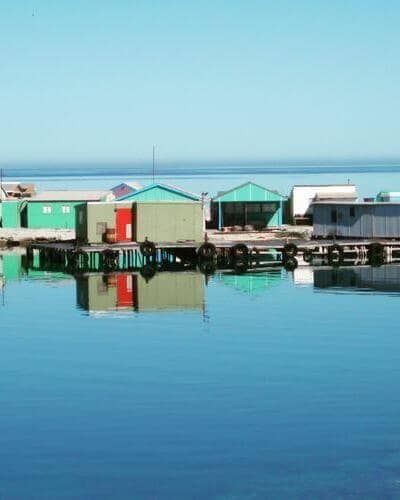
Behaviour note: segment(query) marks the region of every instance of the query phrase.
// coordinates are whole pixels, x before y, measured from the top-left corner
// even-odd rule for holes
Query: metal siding
[[[20,209],[21,201],[16,201],[2,201],[2,227],[7,228],[17,228],[21,227],[21,218]]]
[[[27,228],[43,228],[66,229],[75,229],[75,207],[83,202],[60,201],[54,202],[48,201],[35,201],[27,200]],[[70,206],[70,213],[62,213],[62,206]],[[43,207],[50,206],[51,208],[51,213],[47,214],[43,213]]]
[[[146,239],[156,242],[175,242],[181,240],[192,240],[199,242],[203,240],[203,234],[204,228],[202,204],[193,202],[185,203],[162,203],[138,203],[136,214],[136,229],[137,241],[141,242]]]
[[[400,205],[348,205],[326,204],[322,205],[314,205],[314,220],[313,235],[325,237],[331,235],[346,237],[365,238],[400,238]],[[343,214],[340,223],[336,224],[330,222],[330,211],[335,208]],[[356,216],[354,220],[349,215],[349,206],[354,206],[356,211]]]

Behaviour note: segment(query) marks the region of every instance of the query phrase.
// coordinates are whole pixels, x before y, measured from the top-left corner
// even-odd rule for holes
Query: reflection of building
[[[283,270],[281,268],[265,271],[250,272],[242,274],[237,274],[230,272],[219,273],[216,278],[222,283],[236,289],[237,290],[252,295],[263,293],[266,290],[278,284],[282,281],[283,274]]]
[[[76,278],[77,288],[77,302],[80,307],[89,311],[110,311],[118,309],[134,309],[138,311],[161,310],[202,310],[204,301],[204,278],[200,273],[190,272],[159,272],[148,281],[138,273],[129,274],[125,273],[120,273],[108,275],[96,274]]]
[[[301,286],[312,285],[314,281],[314,272],[312,267],[303,265],[296,268],[293,272],[293,280],[295,284]]]
[[[400,292],[400,265],[396,264],[387,264],[380,267],[375,267],[365,266],[346,268],[318,269],[314,269],[314,286],[317,288],[349,288],[362,289],[391,292]]]

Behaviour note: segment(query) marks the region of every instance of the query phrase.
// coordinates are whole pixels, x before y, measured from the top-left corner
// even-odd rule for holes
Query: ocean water
[[[1,255],[0,410],[0,499],[219,499],[400,499],[400,400],[396,391],[400,380],[399,347],[400,268],[396,265],[337,269],[326,268],[271,269],[243,274],[221,271],[206,279],[200,272],[160,273],[148,281],[136,273],[131,275],[79,277],[23,269],[19,253]],[[73,177],[54,178],[34,177],[39,186],[83,184]],[[166,177],[172,182],[201,190],[206,178]],[[283,186],[290,174],[260,174],[259,182]],[[363,183],[372,187],[378,178],[400,181],[400,172],[382,175],[370,171]],[[237,177],[219,173],[207,181],[229,187],[237,181]],[[89,183],[106,186],[117,179],[95,176]],[[125,297],[127,280],[134,285],[134,296]],[[322,182],[325,174],[315,174],[313,182]],[[308,184],[310,173],[297,174]]]
[[[306,165],[300,166],[278,165],[247,165],[223,166],[217,165],[197,166],[164,166],[156,169],[155,180],[180,186],[185,189],[199,193],[206,192],[214,196],[219,190],[227,190],[239,184],[251,180],[278,191],[287,196],[294,184],[333,184],[350,182],[356,184],[361,197],[374,196],[381,190],[400,191],[400,164],[364,164],[360,165],[347,163],[342,165]],[[135,167],[116,165],[102,166],[72,166],[8,168],[3,169],[4,179],[35,182],[39,189],[107,189],[124,180],[137,180],[144,185],[151,183],[153,179],[151,166]]]

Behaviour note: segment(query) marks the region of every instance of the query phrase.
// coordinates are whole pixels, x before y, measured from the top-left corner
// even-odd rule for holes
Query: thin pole
[[[155,182],[155,145],[153,145],[153,152],[152,167],[152,171],[153,185]]]

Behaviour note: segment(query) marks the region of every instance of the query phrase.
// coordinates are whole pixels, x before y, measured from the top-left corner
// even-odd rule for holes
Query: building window
[[[106,232],[106,228],[107,226],[105,222],[98,222],[96,225],[96,234],[98,235],[102,235]]]
[[[69,214],[71,210],[71,207],[67,205],[65,205],[61,207],[63,215],[64,214]]]
[[[50,206],[43,206],[42,210],[43,214],[51,214],[52,212],[52,207]]]
[[[353,217],[354,219],[355,215],[355,207],[353,206],[351,206],[349,210],[350,212],[350,217]]]
[[[332,209],[331,212],[331,223],[337,223],[337,211],[336,209]]]

